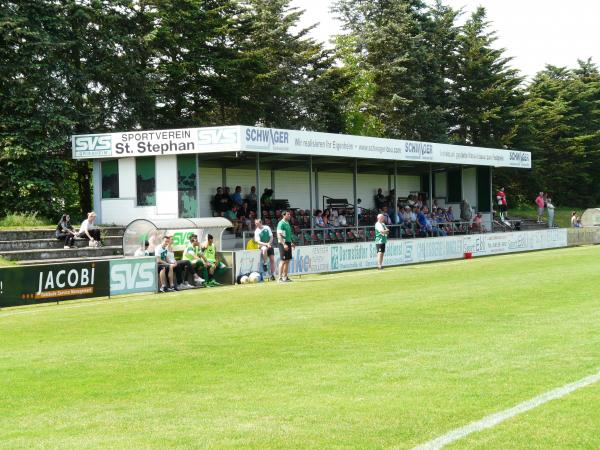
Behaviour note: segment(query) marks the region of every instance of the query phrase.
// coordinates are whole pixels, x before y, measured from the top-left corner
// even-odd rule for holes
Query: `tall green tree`
[[[438,3],[433,10],[420,0],[386,1],[338,0],[334,8],[351,36],[350,40],[338,41],[343,46],[337,50],[348,61],[347,44],[355,44],[356,65],[362,69],[356,73],[370,82],[371,90],[360,108],[374,117],[371,121],[380,123],[384,136],[424,140],[445,141],[448,124],[448,81],[446,77],[452,55],[451,51],[455,35],[454,26],[455,13]]]
[[[579,61],[578,67],[574,69],[550,66],[537,74],[527,89],[527,97],[522,110],[522,117],[527,126],[534,163],[533,182],[528,193],[531,197],[537,189],[549,192],[558,204],[578,206],[596,206],[600,200],[600,194],[597,189],[600,178],[597,167],[600,162],[600,75],[596,66],[590,61]]]
[[[507,147],[511,145],[517,129],[516,112],[522,101],[521,91],[519,87],[523,80],[515,69],[510,67],[511,58],[504,56],[505,49],[493,48],[496,38],[494,32],[489,30],[485,9],[481,7],[474,12],[461,29],[458,38],[456,72],[452,75],[453,125],[451,132],[451,140],[457,143],[488,147]]]

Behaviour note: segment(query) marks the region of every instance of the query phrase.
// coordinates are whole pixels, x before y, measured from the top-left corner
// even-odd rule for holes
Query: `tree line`
[[[600,201],[598,160],[600,156],[600,74],[592,60],[579,61],[575,68],[548,66],[528,82],[513,66],[503,50],[495,48],[495,35],[482,7],[461,22],[460,13],[438,1],[430,5],[420,0],[336,0],[334,10],[345,28],[330,48],[310,37],[310,28],[298,27],[303,11],[290,7],[290,0],[35,0],[0,1],[0,173],[0,217],[9,212],[36,212],[50,218],[65,211],[77,214],[91,209],[91,163],[71,160],[70,135],[140,129],[243,124],[516,149],[531,151],[534,163],[531,171],[496,170],[495,179],[509,189],[514,199],[529,201],[537,190],[550,191],[558,205],[593,206]]]

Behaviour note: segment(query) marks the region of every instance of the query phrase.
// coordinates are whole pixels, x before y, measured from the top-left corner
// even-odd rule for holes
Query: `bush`
[[[0,219],[0,227],[23,227],[44,226],[51,225],[47,218],[40,217],[35,213],[10,213],[5,217]]]

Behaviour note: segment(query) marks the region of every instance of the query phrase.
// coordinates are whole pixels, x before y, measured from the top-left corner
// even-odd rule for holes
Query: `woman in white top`
[[[96,228],[94,222],[96,218],[96,215],[94,211],[88,213],[87,219],[82,222],[79,230],[78,237],[86,239],[90,242],[90,246],[100,246],[101,244],[100,229]]]

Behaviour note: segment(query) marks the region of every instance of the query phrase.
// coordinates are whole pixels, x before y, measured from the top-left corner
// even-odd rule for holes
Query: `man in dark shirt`
[[[375,196],[375,205],[378,211],[382,209],[386,204],[386,200],[381,188],[379,188],[376,195]]]

